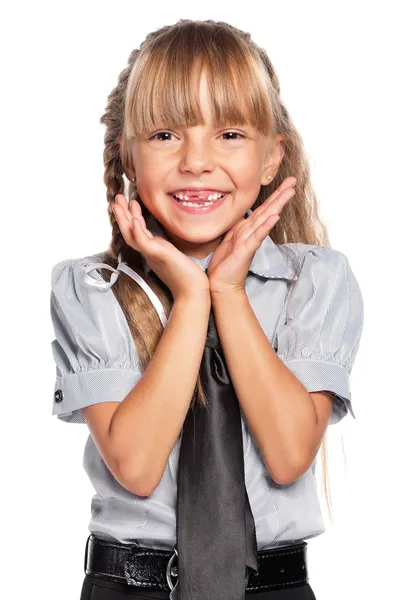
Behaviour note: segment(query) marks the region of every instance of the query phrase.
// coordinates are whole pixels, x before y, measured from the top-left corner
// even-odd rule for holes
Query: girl
[[[261,600],[315,599],[306,568],[306,540],[325,532],[314,480],[315,459],[328,425],[336,423],[352,410],[349,378],[362,333],[363,305],[360,289],[345,255],[329,247],[326,229],[319,218],[303,144],[280,97],[279,82],[267,54],[247,34],[224,22],[183,20],[150,34],[131,55],[100,121],[106,126],[104,158],[108,208],[113,237],[108,251],[55,264],[52,271],[51,311],[55,332],[52,348],[57,368],[53,413],[67,423],[87,423],[90,431],[84,452],[84,467],[96,491],[85,549],[81,599],[154,598],[177,600],[238,600],[253,592]]]

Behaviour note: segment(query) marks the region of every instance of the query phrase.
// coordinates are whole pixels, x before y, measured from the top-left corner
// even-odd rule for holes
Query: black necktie
[[[200,367],[201,381],[208,400],[207,409],[196,400],[190,407],[183,426],[178,467],[177,494],[177,529],[178,579],[170,595],[170,600],[245,600],[245,589],[249,569],[258,571],[255,524],[245,484],[242,430],[240,407],[227,368],[216,328],[213,310],[210,310],[207,336]]]

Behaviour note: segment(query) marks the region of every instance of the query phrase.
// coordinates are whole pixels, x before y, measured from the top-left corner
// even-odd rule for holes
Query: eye
[[[229,139],[231,140],[240,139],[244,139],[245,137],[244,135],[239,133],[240,132],[233,131],[229,131],[222,134],[223,136],[228,135],[233,136]],[[168,136],[173,136],[173,134],[167,131],[160,131],[155,134],[148,139],[151,140],[158,138],[156,137],[165,135]],[[169,139],[165,138],[165,139],[160,141],[170,141]],[[233,137],[238,135],[238,138]],[[160,140],[160,138],[157,139]]]
[[[232,135],[232,136],[236,135],[242,137],[240,138],[245,138],[245,136],[244,135],[239,133],[240,132],[231,131],[229,131],[222,134],[223,135]],[[230,139],[234,139],[236,138],[232,138]]]
[[[153,140],[154,139],[158,136],[161,136],[165,134],[168,136],[172,136],[173,134],[167,131],[162,131],[158,132],[151,137],[150,136],[149,140]]]

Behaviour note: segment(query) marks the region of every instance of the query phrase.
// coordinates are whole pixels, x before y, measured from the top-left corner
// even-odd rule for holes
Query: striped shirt
[[[245,283],[248,298],[263,330],[279,357],[309,391],[329,391],[333,397],[333,408],[330,425],[336,424],[349,413],[355,418],[351,402],[350,374],[358,349],[363,327],[363,299],[355,276],[345,255],[332,248],[301,243],[275,244],[268,235],[254,255]],[[96,403],[122,401],[142,376],[137,350],[122,309],[111,288],[122,271],[130,276],[147,292],[164,326],[166,318],[160,301],[143,279],[120,259],[116,269],[102,262],[103,252],[86,257],[63,260],[53,266],[51,277],[51,315],[55,336],[51,344],[56,370],[52,414],[65,423],[85,423],[82,408]],[[84,450],[83,466],[95,490],[91,504],[90,532],[103,539],[167,550],[173,548],[176,541],[176,512],[177,472],[180,444],[180,435],[173,448],[158,486],[149,497],[136,496],[120,485],[108,469],[89,433]],[[249,429],[241,409],[246,487],[255,521],[258,550],[285,545],[320,535],[325,531],[314,475],[316,461],[298,480],[286,485],[277,484],[271,477],[256,442]],[[158,221],[151,215],[148,227],[153,234],[167,238]],[[202,259],[189,257],[206,270],[212,253]],[[103,281],[99,268],[112,270],[110,281]],[[145,257],[141,254],[144,269],[149,270]]]

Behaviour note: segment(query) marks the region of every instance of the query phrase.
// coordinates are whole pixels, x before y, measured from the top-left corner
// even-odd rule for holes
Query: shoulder
[[[64,259],[54,264],[51,269],[51,284],[52,290],[64,284],[70,283],[80,277],[82,277],[85,272],[85,267],[92,263],[102,263],[105,256],[105,252],[100,252],[95,254],[82,257],[70,258]]]
[[[297,243],[288,243],[282,245],[290,250],[294,256],[295,272],[295,277],[292,283],[288,300],[295,304],[314,303],[321,305],[324,311],[328,311],[330,302],[335,302],[340,308],[343,306],[354,310],[356,315],[363,312],[363,300],[360,286],[354,271],[346,254],[334,248],[309,244]]]
[[[332,247],[309,244],[298,242],[290,242],[288,243],[280,244],[278,248],[283,248],[287,254],[291,253],[297,262],[300,270],[306,261],[312,261],[329,266],[338,267],[343,264],[348,263],[348,259],[346,255],[340,251]]]
[[[304,311],[308,315],[308,307],[314,306],[318,317],[321,314],[329,320],[335,319],[343,311],[350,321],[355,318],[362,325],[364,308],[363,298],[359,282],[346,254],[336,249],[330,247],[298,243],[289,243],[282,245],[291,249],[298,263],[295,279],[292,284],[288,298],[287,311]]]
[[[282,248],[292,264],[295,276],[292,282],[293,286],[301,287],[306,280],[310,280],[313,284],[317,283],[321,285],[330,285],[333,280],[333,283],[351,282],[351,285],[357,285],[356,279],[347,256],[341,251],[331,247],[295,242],[278,245]]]

